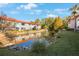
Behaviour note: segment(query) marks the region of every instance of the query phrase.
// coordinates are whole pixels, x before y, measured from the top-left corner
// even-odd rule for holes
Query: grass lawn
[[[49,46],[46,53],[45,54],[45,55],[56,56],[68,56],[66,55],[70,56],[74,55],[72,56],[78,56],[79,54],[79,32],[65,31],[59,34],[61,37],[56,39],[56,43],[51,45],[52,46]],[[0,55],[7,55],[5,56],[10,55],[31,55],[28,51],[24,51],[18,52],[17,50],[17,52],[9,50],[5,48],[0,48]]]
[[[59,34],[61,37],[62,38],[57,38],[57,39],[56,43],[50,46],[48,50],[48,55],[56,55],[61,56],[65,55],[63,56],[70,55],[68,56],[75,55],[79,55],[79,32],[78,32],[67,31],[63,32]]]

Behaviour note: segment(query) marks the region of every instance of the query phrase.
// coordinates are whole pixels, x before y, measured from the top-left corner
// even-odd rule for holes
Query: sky
[[[8,16],[16,19],[19,20],[33,21],[38,18],[41,19],[49,17],[55,17],[59,16],[63,18],[64,17],[71,15],[71,11],[68,9],[75,5],[74,3],[0,3],[0,12],[2,12]]]

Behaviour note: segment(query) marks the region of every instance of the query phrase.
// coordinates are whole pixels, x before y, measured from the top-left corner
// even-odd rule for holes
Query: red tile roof
[[[34,25],[40,25],[38,23],[34,24],[31,23],[33,22],[29,22],[21,20],[16,20],[16,19],[5,16],[0,16],[0,19],[8,21],[16,22],[20,23],[24,23]]]
[[[7,17],[5,16],[0,16],[0,19],[4,20],[9,21],[15,22],[16,20],[17,19]]]
[[[27,22],[22,20],[16,20],[16,19],[5,16],[0,16],[0,19],[8,21],[16,22],[21,23],[31,24],[31,22]]]

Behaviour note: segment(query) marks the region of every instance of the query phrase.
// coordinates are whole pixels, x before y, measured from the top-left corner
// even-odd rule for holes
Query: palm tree
[[[76,5],[75,5],[71,8],[69,9],[72,11],[72,15],[75,16],[76,15],[78,10],[79,10],[79,7],[77,3]],[[76,31],[76,18],[75,21],[74,31]]]

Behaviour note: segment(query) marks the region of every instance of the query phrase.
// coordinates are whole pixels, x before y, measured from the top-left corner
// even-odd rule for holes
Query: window
[[[24,25],[26,24],[22,23],[20,24]]]
[[[77,22],[77,27],[79,27],[79,19]]]
[[[3,24],[3,20],[0,20],[0,24]]]
[[[16,27],[17,30],[19,30],[19,27]]]

